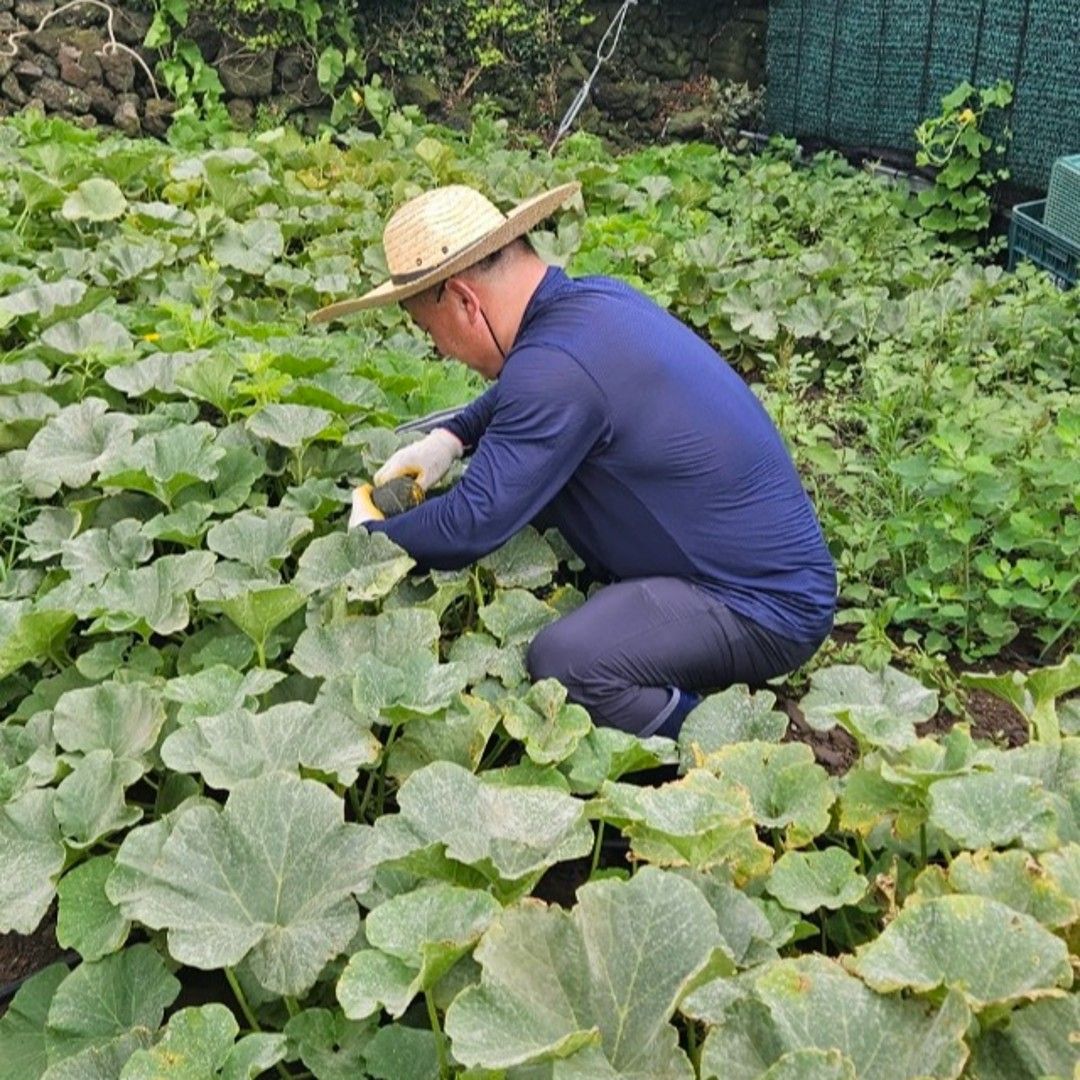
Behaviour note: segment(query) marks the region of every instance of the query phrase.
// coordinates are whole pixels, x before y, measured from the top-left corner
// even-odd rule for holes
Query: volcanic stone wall
[[[624,141],[667,135],[696,135],[709,130],[712,79],[759,85],[764,80],[767,0],[640,0],[628,13],[620,46],[598,77],[580,125]],[[53,0],[0,0],[0,116],[32,105],[87,126],[109,125],[130,134],[164,135],[176,106],[148,76],[160,56],[142,45],[152,17],[144,9],[84,1],[49,18],[61,5]],[[299,112],[310,125],[322,119],[329,103],[322,99],[310,63],[300,50],[270,50],[250,55],[196,18],[188,31],[207,62],[217,67],[235,123],[251,125],[261,104],[276,118]],[[544,108],[537,109],[536,82],[516,71],[494,71],[477,85],[510,115],[540,126],[557,121],[593,66],[598,42],[620,5],[619,0],[589,0],[590,23],[568,31],[564,63],[548,75],[551,92]],[[454,107],[465,110],[469,102],[450,102],[428,71],[396,71],[388,73],[401,101],[420,105],[429,115],[453,119]],[[367,42],[373,70],[379,70],[378,40]]]

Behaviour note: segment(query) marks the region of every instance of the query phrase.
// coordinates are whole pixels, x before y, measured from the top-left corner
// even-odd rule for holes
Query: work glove
[[[451,466],[463,454],[463,443],[446,428],[436,428],[423,438],[396,451],[374,475],[374,485],[380,486],[397,477],[410,476],[426,491],[441,480]]]
[[[373,488],[371,484],[364,484],[354,489],[352,503],[352,509],[348,524],[349,529],[375,521],[385,520],[384,514],[374,505],[371,496]]]

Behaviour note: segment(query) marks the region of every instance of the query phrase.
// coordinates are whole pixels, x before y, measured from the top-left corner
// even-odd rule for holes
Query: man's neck
[[[519,333],[526,309],[548,270],[547,266],[539,257],[533,256],[520,264],[504,283],[505,292],[501,292],[498,303],[492,313],[492,322],[501,343],[508,352]]]

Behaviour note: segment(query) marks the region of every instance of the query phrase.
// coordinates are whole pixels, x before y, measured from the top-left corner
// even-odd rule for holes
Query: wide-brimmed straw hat
[[[479,192],[463,184],[441,187],[425,193],[402,205],[389,219],[382,238],[391,279],[359,297],[344,300],[319,309],[310,316],[311,322],[325,322],[357,311],[400,301],[417,294],[473,265],[525,233],[554,212],[580,190],[580,183],[572,182],[528,198],[505,214]]]

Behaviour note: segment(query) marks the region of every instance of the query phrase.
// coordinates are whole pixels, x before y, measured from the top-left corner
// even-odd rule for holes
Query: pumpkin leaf
[[[168,932],[169,952],[180,962],[204,969],[234,966],[246,958],[247,968],[265,989],[281,995],[300,995],[312,986],[324,965],[348,944],[360,923],[352,892],[359,884],[365,845],[360,826],[343,823],[343,803],[326,786],[283,773],[270,773],[236,785],[222,810],[202,803],[183,810],[173,819],[164,819],[130,832],[116,854],[116,865],[105,892],[126,917]]]
[[[112,856],[97,856],[75,867],[64,876],[58,885],[59,905],[56,932],[57,940],[61,947],[76,949],[84,961],[95,961],[120,949],[128,935],[130,924],[105,895],[105,883],[113,868],[114,862]]]
[[[971,1016],[959,994],[948,994],[938,1011],[929,1011],[919,1002],[875,993],[835,962],[820,955],[774,961],[744,975],[749,996],[740,995],[717,1017],[703,1048],[701,1076],[726,1080],[758,1080],[786,1054],[808,1050],[837,1051],[853,1064],[856,1076],[887,1080],[920,1080],[924,1077],[958,1078],[969,1053],[963,1039]]]
[[[752,693],[744,685],[735,685],[719,693],[706,696],[699,705],[690,712],[679,732],[680,766],[684,772],[698,764],[701,757],[729,744],[750,741],[779,742],[788,726],[787,715],[773,710],[776,696],[767,691]]]
[[[566,689],[556,679],[543,679],[531,686],[524,696],[507,698],[501,705],[503,724],[509,734],[524,743],[526,752],[531,760],[541,765],[557,763],[566,759],[592,727],[588,712],[582,706],[566,703]]]
[[[889,666],[875,674],[855,665],[836,665],[816,671],[811,678],[811,689],[799,703],[807,723],[816,730],[827,730],[839,723],[863,746],[878,747],[892,751],[902,751],[916,741],[915,725],[931,718],[937,710],[937,694],[910,676]]]
[[[504,646],[527,643],[544,626],[558,617],[554,610],[530,593],[520,589],[500,591],[491,603],[480,607],[479,616],[484,626]]]
[[[213,716],[200,717],[168,736],[161,748],[162,761],[170,768],[180,772],[201,774],[211,787],[230,790],[242,782],[275,771],[297,771],[302,766],[324,774],[347,786],[355,782],[360,767],[377,761],[381,747],[376,739],[353,719],[332,708],[304,702],[288,702],[273,706],[260,714],[239,707]]]
[[[589,806],[589,816],[613,824],[629,838],[633,856],[664,866],[689,866],[699,870],[722,865],[729,867],[739,882],[767,873],[771,862],[771,850],[757,840],[749,796],[741,786],[701,770],[693,770],[678,781],[655,788],[608,782],[601,787],[599,795]]]
[[[235,1042],[239,1027],[231,1011],[224,1005],[212,1003],[183,1009],[172,1015],[160,1039],[153,1048],[138,1050],[127,1060],[119,1080],[244,1080],[261,1074],[285,1057],[287,1041],[285,1035],[259,1032],[247,1035]]]
[[[786,852],[774,865],[765,883],[765,889],[787,908],[807,914],[822,908],[835,909],[855,904],[864,896],[869,883],[864,876],[855,872],[859,862],[845,851],[834,847],[822,851],[800,852]]]
[[[70,221],[79,221],[102,222],[115,220],[123,215],[128,207],[128,202],[120,188],[114,181],[100,177],[92,177],[79,183],[75,190],[68,195],[61,208],[61,216]]]
[[[450,762],[436,762],[410,775],[398,792],[399,813],[378,818],[364,864],[372,869],[386,862],[423,868],[429,848],[443,849],[447,858],[478,871],[503,901],[528,892],[546,869],[557,862],[585,855],[592,848],[593,834],[583,814],[583,804],[570,796],[546,787],[524,786],[506,788]]]
[[[824,769],[815,762],[813,751],[802,743],[779,744],[763,742],[747,742],[723,747],[702,757],[700,765],[716,775],[734,781],[749,792],[755,823],[767,829],[785,830],[785,842],[790,847],[804,846],[828,828],[835,795],[830,779]]]
[[[721,940],[709,904],[689,881],[647,866],[628,881],[599,881],[582,886],[572,912],[536,904],[504,910],[488,930],[474,954],[482,969],[481,986],[465,989],[450,1006],[445,1019],[455,1058],[473,1068],[504,1069],[567,1058],[581,1050],[591,1051],[605,1074],[641,1080],[693,1075],[669,1021],[679,1001],[706,968]]]
[[[365,936],[372,947],[353,954],[337,985],[337,996],[348,1018],[363,1019],[384,1007],[392,1017],[400,1017],[417,993],[431,990],[439,979],[474,946],[501,907],[488,893],[437,883],[390,899],[370,912],[365,924]]]
[[[415,564],[414,560],[383,533],[370,533],[364,529],[354,529],[344,533],[336,533],[313,541],[301,556],[294,584],[301,592],[310,593],[323,589],[344,586],[349,599],[363,602],[378,600],[387,595]]]
[[[941,987],[956,989],[976,1012],[992,1005],[1010,1004],[1058,994],[1058,988],[1071,986],[1072,974],[1066,944],[1030,917],[983,896],[946,896],[907,906],[876,939],[858,949],[849,968],[875,990],[886,994],[905,987],[924,994]]]
[[[544,538],[531,526],[526,526],[493,553],[481,559],[479,564],[492,574],[498,587],[505,589],[538,589],[550,584],[558,566],[558,560],[554,551]]]
[[[23,463],[23,479],[34,491],[46,496],[54,493],[62,486],[77,488],[84,486],[101,471],[109,469],[131,445],[137,418],[128,414],[109,412],[107,403],[99,398],[89,397],[76,404],[68,406],[49,419],[30,441]]]
[[[28,934],[35,929],[47,911],[55,892],[55,884],[64,866],[65,854],[53,808],[55,793],[51,790],[30,790],[12,802],[0,807],[0,864],[5,868],[0,878],[0,933],[14,932]]]

